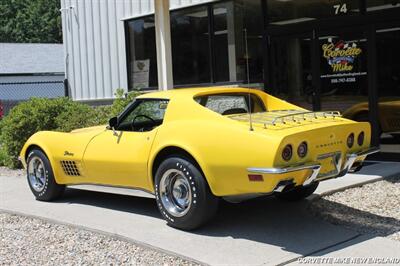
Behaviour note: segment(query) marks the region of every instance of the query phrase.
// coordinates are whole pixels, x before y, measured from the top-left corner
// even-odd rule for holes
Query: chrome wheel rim
[[[172,215],[176,217],[181,217],[185,215],[189,210],[191,206],[192,202],[192,194],[189,183],[183,172],[175,169],[170,169],[164,173],[161,179],[160,184],[160,197],[163,205],[167,212]]]
[[[43,161],[38,157],[34,157],[29,161],[28,166],[28,176],[31,186],[36,192],[40,192],[44,189],[46,181],[46,173],[45,175],[46,170]]]

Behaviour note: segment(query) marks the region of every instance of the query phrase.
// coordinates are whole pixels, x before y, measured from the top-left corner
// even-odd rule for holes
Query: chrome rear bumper
[[[306,163],[308,164],[303,164],[295,166],[284,168],[247,168],[248,172],[262,174],[278,175],[283,174],[289,173],[298,172],[305,170],[312,170],[311,174],[310,175],[303,184],[305,185],[309,184],[314,181],[317,177],[321,168],[321,166],[317,163]]]
[[[340,172],[339,176],[343,176],[349,172],[355,172],[353,171],[357,168],[354,168],[354,163],[360,159],[369,155],[372,154],[376,153],[380,151],[380,149],[376,147],[371,148],[367,149],[361,151],[357,153],[347,154],[346,159],[346,161],[341,172]]]
[[[322,179],[328,178],[339,177],[343,176],[349,172],[353,172],[358,166],[354,166],[354,163],[358,161],[371,154],[379,152],[379,148],[369,148],[355,153],[347,154],[343,165],[341,161],[340,156],[336,156],[332,158],[337,158],[334,162],[337,169],[337,173],[331,176],[323,176],[322,178],[318,175],[321,169],[321,165],[317,162],[313,162],[282,168],[255,168],[253,167],[247,168],[247,171],[253,173],[273,175],[278,175],[298,172],[306,170],[311,170],[310,174],[303,183],[303,185],[310,185],[313,181],[318,180],[318,176]],[[279,190],[283,190],[280,187]]]

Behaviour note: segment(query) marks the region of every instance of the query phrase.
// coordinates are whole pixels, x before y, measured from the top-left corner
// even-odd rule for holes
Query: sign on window
[[[133,69],[133,83],[131,87],[135,90],[139,90],[143,88],[148,88],[149,86],[149,77],[150,63],[150,59],[145,59],[147,60],[137,60],[133,61],[133,65],[131,69]]]

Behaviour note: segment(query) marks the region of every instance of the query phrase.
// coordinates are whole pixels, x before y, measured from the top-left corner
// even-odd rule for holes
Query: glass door
[[[367,40],[363,29],[351,29],[345,30],[335,30],[321,31],[318,35],[318,57],[320,73],[320,79],[318,91],[320,96],[321,110],[326,111],[331,110],[340,111],[345,117],[356,120],[363,121],[369,121],[368,108],[369,103],[368,100],[367,58]]]
[[[377,25],[375,34],[376,44],[377,72],[378,102],[378,120],[381,148],[382,152],[391,155],[392,159],[400,159],[400,54],[399,50],[400,46],[400,21],[397,22],[383,25]]]
[[[269,88],[270,92],[278,97],[286,100],[304,108],[311,110],[313,109],[313,103],[315,96],[313,83],[312,66],[312,32],[307,33],[292,35],[274,36],[270,36],[269,41],[268,57],[269,65],[268,69],[269,73],[268,78]]]

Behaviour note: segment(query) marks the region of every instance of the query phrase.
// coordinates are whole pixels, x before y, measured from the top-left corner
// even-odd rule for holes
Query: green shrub
[[[95,109],[87,105],[78,103],[76,102],[68,101],[66,107],[55,119],[55,123],[57,126],[55,130],[64,132],[68,132],[74,129],[92,126],[98,125],[97,117],[97,113]]]
[[[0,166],[6,166],[7,161],[9,160],[9,156],[8,155],[1,145],[0,143]]]
[[[29,137],[39,131],[45,130],[68,131],[77,128],[96,125],[96,111],[92,108],[88,106],[71,100],[67,98],[49,99],[37,98],[33,98],[28,101],[21,103],[12,109],[8,115],[3,119],[1,125],[0,142],[4,151],[9,156],[6,160],[5,165],[12,168],[16,168],[20,165],[17,159],[20,151],[22,147]]]
[[[117,89],[115,93],[116,98],[113,103],[111,107],[111,116],[116,116],[122,112],[126,107],[129,104],[138,96],[140,95],[140,93],[136,91],[130,92],[126,94],[125,93],[123,89]]]
[[[111,105],[106,105],[108,106],[99,106],[94,108],[95,112],[94,114],[93,121],[96,125],[104,125],[108,124],[109,119],[113,116],[111,111],[112,107]]]
[[[2,144],[0,140],[0,166],[4,166],[6,165],[6,161],[8,157],[8,156],[5,150],[4,149]],[[3,123],[2,124],[3,119],[0,119],[0,135],[2,131],[2,127]]]
[[[85,104],[75,102],[67,98],[48,99],[40,98],[33,98],[28,101],[21,103],[12,109],[7,116],[0,121],[0,165],[4,165],[13,168],[21,166],[17,159],[20,151],[29,137],[38,131],[49,130],[68,132],[74,129],[105,124],[107,124],[110,118],[121,113],[126,106],[133,101],[133,99],[140,94],[136,92],[130,93],[125,95],[123,89],[118,89],[115,94],[116,98],[111,106],[101,106],[93,108]]]

